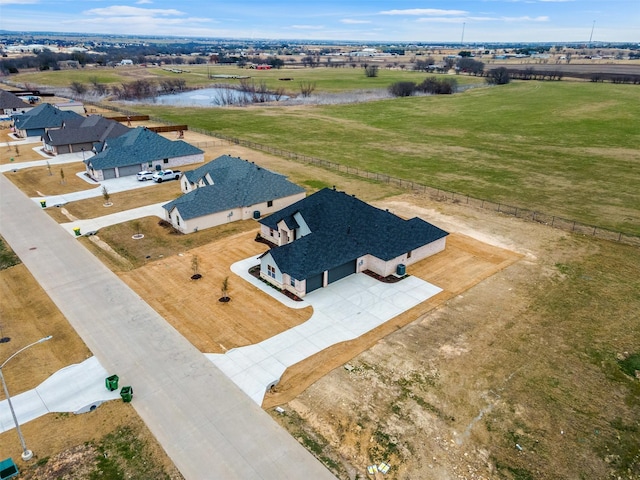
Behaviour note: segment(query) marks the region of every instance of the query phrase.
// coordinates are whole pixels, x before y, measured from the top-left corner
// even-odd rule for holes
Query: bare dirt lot
[[[437,200],[275,158],[229,145],[207,148],[207,160],[225,152],[256,161],[311,189],[333,185],[404,217],[419,216],[451,232],[446,251],[411,268],[408,272],[444,288],[445,292],[353,342],[337,345],[287,370],[279,385],[265,397],[264,408],[342,479],[366,478],[366,467],[386,460],[392,467],[385,477],[380,472],[367,478],[418,479],[640,479],[640,381],[620,371],[620,362],[640,346],[640,250],[631,247],[571,234],[504,215]],[[133,251],[135,268],[109,265],[202,351],[213,353],[259,341],[305,320],[312,312],[287,310],[228,271],[232,261],[264,252],[265,246],[252,240],[256,231],[244,228],[190,249],[184,242],[145,261],[144,248]],[[219,303],[221,283],[229,275],[231,302]],[[150,231],[146,239],[159,243],[148,247],[160,251],[168,240]],[[193,256],[198,256],[202,280],[191,280]],[[124,244],[117,236],[132,236],[127,228],[108,236],[115,246]],[[20,319],[19,307],[11,313]]]

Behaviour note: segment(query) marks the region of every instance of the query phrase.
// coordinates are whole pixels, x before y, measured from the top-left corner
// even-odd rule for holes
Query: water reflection
[[[233,89],[219,88],[210,88],[164,95],[160,95],[152,99],[141,100],[137,103],[153,103],[158,105],[179,106],[196,106],[211,107],[231,105],[243,105],[257,103],[271,102],[289,99],[284,95],[277,95],[259,92],[245,92]]]

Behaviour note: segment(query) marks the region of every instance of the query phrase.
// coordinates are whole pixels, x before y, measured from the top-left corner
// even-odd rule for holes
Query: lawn
[[[638,235],[640,231],[640,151],[634,146],[640,144],[640,131],[633,119],[640,117],[640,90],[638,86],[566,82],[515,82],[507,86],[474,89],[452,96],[413,97],[356,104],[306,107],[284,107],[272,106],[244,108],[190,109],[145,106],[135,107],[138,111],[213,132],[374,172],[387,174],[443,189]]]
[[[175,79],[184,80],[186,85],[191,88],[224,83],[234,85],[240,84],[240,79],[226,78],[215,78],[214,75],[229,76],[247,76],[256,83],[264,83],[272,90],[283,88],[290,94],[300,94],[300,82],[310,82],[314,84],[317,92],[340,92],[352,90],[385,89],[391,84],[400,81],[422,82],[430,74],[410,70],[388,69],[380,68],[376,77],[370,78],[366,76],[362,67],[334,68],[321,67],[315,68],[287,68],[272,70],[256,70],[234,66],[177,65],[166,68],[182,69],[183,73],[177,73],[158,67],[133,67],[129,68],[89,67],[78,70],[64,70],[49,72],[33,72],[17,74],[11,77],[12,82],[35,85],[48,85],[58,87],[65,87],[76,81],[90,88],[94,82],[110,85],[117,85],[134,81],[142,78],[159,81],[166,79]],[[484,79],[476,77],[456,76],[458,84],[482,84]]]

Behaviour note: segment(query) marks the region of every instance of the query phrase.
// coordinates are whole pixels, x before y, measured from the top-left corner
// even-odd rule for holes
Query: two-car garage
[[[327,273],[327,284],[333,283],[352,274],[356,273],[356,261],[355,259],[330,269]],[[324,272],[323,272],[306,279],[306,292],[307,294],[324,286]]]

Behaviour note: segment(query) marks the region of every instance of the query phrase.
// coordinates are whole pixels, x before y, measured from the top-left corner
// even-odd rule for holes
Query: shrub
[[[397,82],[389,86],[389,93],[396,97],[405,97],[412,96],[416,89],[415,83],[407,81],[400,81],[402,82]]]

